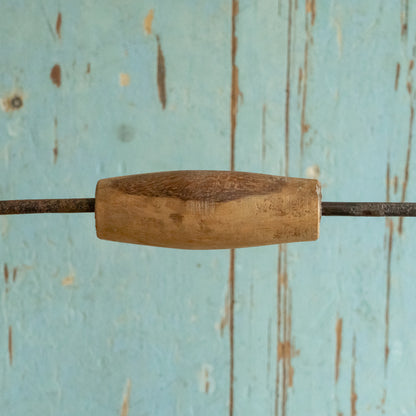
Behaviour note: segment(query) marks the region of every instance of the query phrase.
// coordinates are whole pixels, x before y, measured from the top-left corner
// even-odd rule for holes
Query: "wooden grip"
[[[95,212],[97,236],[102,239],[131,243],[185,249],[224,249],[303,241],[317,240],[319,233],[321,199],[320,186],[318,180],[291,178],[241,172],[217,171],[175,171],[169,172],[152,173],[104,179],[99,181],[96,190]]]

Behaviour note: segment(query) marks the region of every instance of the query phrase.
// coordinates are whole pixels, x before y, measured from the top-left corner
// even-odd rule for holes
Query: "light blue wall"
[[[67,2],[18,0],[0,3],[0,98],[0,199],[92,196],[99,178],[144,172],[185,169],[230,169],[231,152],[231,77],[238,72],[240,94],[237,109],[234,153],[236,170],[320,178],[324,200],[415,200],[413,137],[415,26],[416,11],[413,1],[247,0],[239,0],[181,1],[88,0]],[[399,220],[323,218],[319,242],[236,250],[234,266],[229,251],[193,252],[102,242],[95,237],[93,214],[0,217],[0,376],[0,415],[19,415],[342,415],[416,414],[416,338],[414,334],[416,285],[414,262],[416,222],[407,218],[400,227]],[[144,19],[153,8],[152,34],[145,34]],[[55,64],[61,68],[60,87],[49,76]],[[237,46],[234,69],[231,52],[233,19]],[[24,103],[20,109],[9,108],[9,99],[18,96]],[[120,86],[120,74],[128,74],[130,85]],[[165,109],[158,93],[165,88]],[[60,32],[55,26],[61,13]]]

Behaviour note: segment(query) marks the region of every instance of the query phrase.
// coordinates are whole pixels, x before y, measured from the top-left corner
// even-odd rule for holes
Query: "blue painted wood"
[[[99,178],[135,173],[175,169],[229,169],[231,156],[232,30],[234,18],[236,45],[234,75],[238,69],[238,97],[234,151],[236,170],[320,178],[325,200],[415,200],[413,143],[415,10],[412,2],[283,0],[255,2],[245,0],[181,1],[173,5],[160,1],[74,1],[62,4],[21,0],[0,5],[1,58],[0,63],[0,198],[90,197]],[[95,237],[93,216],[82,214],[9,217],[0,218],[1,311],[0,326],[0,414],[121,414],[338,415],[415,413],[415,342],[412,335],[415,291],[413,261],[415,221],[411,220],[323,218],[319,242],[236,250],[233,285],[229,285],[230,257],[229,251],[191,252],[102,242]]]

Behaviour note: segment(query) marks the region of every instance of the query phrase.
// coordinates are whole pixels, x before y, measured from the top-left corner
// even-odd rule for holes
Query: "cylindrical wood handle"
[[[126,176],[100,180],[97,184],[95,210],[97,237],[108,240],[165,247],[188,249],[224,249],[303,241],[310,241],[318,239],[321,211],[321,198],[320,185],[318,180],[281,177],[269,175],[240,172],[218,171],[174,171]]]

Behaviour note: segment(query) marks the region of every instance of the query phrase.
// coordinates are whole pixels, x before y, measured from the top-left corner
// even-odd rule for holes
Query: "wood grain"
[[[127,176],[100,180],[97,185],[96,194],[96,230],[99,238],[116,241],[165,247],[192,249],[220,249],[246,247],[300,241],[317,240],[319,233],[320,209],[320,186],[317,180],[290,178],[241,172],[215,171],[176,171]]]

